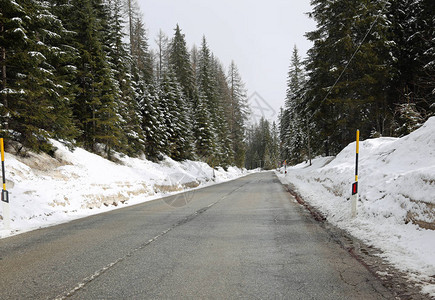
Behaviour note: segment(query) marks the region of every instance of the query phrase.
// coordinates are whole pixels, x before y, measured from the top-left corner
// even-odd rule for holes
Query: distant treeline
[[[134,156],[146,155],[149,159],[157,159],[167,155],[176,160],[201,159],[213,165],[244,165],[245,151],[246,90],[235,64],[231,63],[227,72],[209,48],[205,36],[199,48],[188,49],[184,35],[177,24],[171,39],[161,32],[156,39],[157,50],[151,50],[143,19],[135,0],[19,0],[2,0],[0,10],[1,86],[0,97],[1,133],[18,154],[28,150],[52,152],[49,139],[54,138],[65,142],[72,146],[80,146],[110,158],[114,151]]]
[[[280,121],[281,159],[296,163],[308,158],[310,148],[313,155],[335,155],[350,142],[354,141],[356,129],[360,129],[363,138],[382,136],[402,136],[416,129],[435,113],[435,0],[378,0],[374,1],[362,0],[339,0],[333,1],[311,0],[313,11],[308,15],[317,22],[316,30],[306,33],[307,38],[314,43],[305,61],[301,61],[296,46],[293,52],[288,78],[288,87],[285,105],[281,112]]]

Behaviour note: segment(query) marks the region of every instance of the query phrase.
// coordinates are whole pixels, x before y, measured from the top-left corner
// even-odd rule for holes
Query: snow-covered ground
[[[230,167],[227,172],[220,168],[215,170],[205,163],[192,161],[177,162],[167,158],[158,164],[144,159],[115,156],[120,161],[115,163],[79,148],[72,151],[59,142],[51,141],[56,148],[54,158],[44,154],[29,153],[29,157],[25,158],[19,157],[9,153],[5,154],[6,175],[10,204],[10,229],[6,228],[4,203],[0,204],[0,238],[27,231],[56,224],[126,206],[136,204],[172,194],[191,188],[201,187],[233,179],[245,175],[248,171]]]
[[[304,200],[321,211],[331,223],[347,231],[354,236],[382,250],[382,256],[399,269],[406,272],[413,281],[421,283],[423,292],[435,298],[435,230],[424,229],[415,223],[427,228],[435,225],[435,117],[431,117],[420,129],[402,138],[384,138],[370,139],[360,142],[359,161],[359,199],[356,218],[351,218],[351,186],[355,178],[355,157],[356,143],[352,143],[335,157],[321,157],[314,159],[311,167],[306,163],[287,168],[287,174],[278,173],[282,183],[292,183]]]

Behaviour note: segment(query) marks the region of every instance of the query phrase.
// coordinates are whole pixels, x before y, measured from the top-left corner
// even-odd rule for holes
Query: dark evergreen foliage
[[[251,169],[260,168],[268,170],[278,167],[280,162],[279,153],[279,145],[278,130],[275,122],[271,126],[269,121],[262,117],[258,124],[250,125],[252,126],[248,129],[247,140],[247,145],[245,165],[246,168]]]
[[[229,118],[229,126],[230,136],[233,143],[234,163],[239,167],[243,167],[245,162],[245,155],[246,149],[244,141],[246,130],[245,125],[248,113],[248,109],[246,101],[247,97],[247,93],[237,67],[232,60],[228,73],[228,85],[230,92],[229,102],[227,106],[227,115]]]
[[[313,44],[304,63],[307,79],[300,89],[295,89],[291,79],[297,73],[295,68],[290,70],[286,103],[280,117],[281,158],[294,163],[310,158],[311,152],[315,155],[334,155],[354,139],[356,129],[360,129],[362,137],[381,136],[400,136],[408,133],[422,125],[425,120],[434,115],[435,101],[434,95],[435,61],[434,17],[435,5],[434,1],[418,0],[384,0],[370,1],[364,0],[348,1],[342,0],[332,1],[312,0],[313,11],[309,14],[317,23],[317,29],[305,35]]]
[[[22,146],[37,151],[50,151],[51,147],[48,141],[49,138],[54,138],[70,140],[76,136],[77,132],[72,122],[70,103],[70,91],[67,80],[73,68],[69,68],[68,62],[75,52],[62,42],[62,36],[68,34],[57,16],[52,14],[45,1],[28,1],[18,2],[12,1],[2,1],[0,26],[1,30],[0,43],[2,55],[1,70],[2,87],[1,92],[3,102],[1,106],[1,127],[4,136],[20,143],[17,152],[21,150]]]
[[[33,0],[12,1],[4,0],[0,8],[1,90],[1,126],[2,136],[19,151],[23,149],[51,151],[50,137],[77,145],[109,158],[116,152],[134,156],[144,155],[153,160],[161,159],[165,155],[177,160],[201,159],[215,166],[243,165],[245,157],[246,90],[234,62],[228,73],[208,47],[205,36],[199,52],[189,53],[183,33],[177,24],[172,40],[167,38],[162,31],[156,40],[158,49],[156,57],[150,49],[144,23],[135,0],[55,0],[51,1]]]

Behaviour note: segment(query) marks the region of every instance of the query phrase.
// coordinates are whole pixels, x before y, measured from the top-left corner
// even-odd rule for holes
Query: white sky
[[[298,48],[302,57],[311,46],[304,36],[305,32],[312,31],[315,27],[315,23],[305,14],[311,10],[308,0],[270,0],[266,1],[250,0],[138,0],[139,4],[144,15],[144,19],[148,32],[151,47],[156,48],[154,41],[161,28],[170,38],[173,34],[177,22],[185,36],[189,48],[194,44],[200,46],[203,34],[205,35],[211,50],[227,68],[233,59],[236,63],[248,90],[248,96],[256,92],[278,113],[279,109],[284,103],[287,75],[292,50],[295,43]]]

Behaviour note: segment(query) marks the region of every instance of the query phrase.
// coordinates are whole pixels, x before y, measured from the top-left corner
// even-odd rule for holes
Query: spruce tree
[[[247,145],[246,160],[245,164],[246,168],[251,169],[259,168],[270,169],[275,168],[278,161],[278,151],[279,151],[277,126],[274,122],[271,127],[269,122],[263,116],[257,124],[252,125],[248,130],[247,139]]]
[[[183,94],[188,104],[193,102],[195,87],[195,81],[192,66],[190,60],[190,56],[186,45],[184,33],[183,35],[179,26],[177,23],[174,36],[169,46],[169,61],[179,83],[182,88]]]
[[[212,125],[210,121],[210,117],[209,113],[207,109],[205,97],[198,91],[198,99],[195,100],[196,106],[194,111],[193,134],[195,142],[195,146],[197,155],[199,159],[206,162],[211,163],[213,162],[213,152],[210,151],[215,148],[215,140],[213,137]]]
[[[392,48],[394,72],[392,74],[393,79],[389,96],[396,115],[393,134],[398,135],[404,135],[409,133],[423,124],[426,119],[435,114],[435,100],[433,91],[435,88],[434,82],[435,74],[435,67],[433,63],[435,55],[434,22],[433,11],[435,8],[433,1],[424,1],[398,0],[391,3],[388,14],[391,25],[394,41]]]
[[[279,146],[280,142],[279,137],[279,129],[276,123],[274,122],[273,121],[271,128],[271,149],[270,151],[271,155],[272,165],[271,169],[274,168],[278,167],[280,160]]]
[[[160,101],[165,115],[164,117],[166,125],[169,147],[170,157],[176,160],[184,160],[192,157],[191,140],[191,134],[188,117],[187,116],[186,104],[181,87],[176,79],[175,72],[170,68],[165,75],[164,73],[160,94]]]
[[[204,36],[203,38],[202,44],[198,54],[197,71],[197,79],[198,91],[204,101],[205,109],[207,112],[208,122],[210,125],[210,136],[206,138],[217,142],[217,136],[216,129],[219,124],[217,119],[218,108],[218,104],[216,96],[216,87],[214,79],[213,81],[212,58],[211,53]],[[219,163],[218,158],[218,143],[213,143],[213,148],[208,149],[208,159],[211,164],[216,165]]]
[[[245,134],[245,123],[247,119],[248,110],[247,105],[247,94],[245,86],[236,65],[233,60],[230,65],[227,78],[230,91],[230,102],[228,106],[229,112],[228,111],[229,119],[229,129],[231,138],[233,142],[234,162],[236,166],[241,167],[244,165],[246,147],[244,142]]]
[[[149,84],[143,93],[139,100],[141,115],[141,125],[145,141],[145,153],[148,158],[154,160],[158,158],[160,154],[165,153],[167,149],[167,140],[165,135],[164,126],[159,103],[158,92],[154,84]]]
[[[185,117],[189,120],[186,125],[186,131],[192,133],[193,131],[193,125],[191,121],[195,118],[194,114],[195,106],[198,104],[194,102],[198,97],[196,94],[194,73],[190,59],[190,55],[187,48],[184,34],[181,33],[181,30],[177,23],[174,36],[169,45],[168,53],[168,57],[170,68],[174,71],[177,81],[180,85],[184,101],[185,111]],[[193,144],[193,134],[186,135],[186,144],[191,148],[187,151],[192,153],[188,157],[193,158],[194,151]]]
[[[117,107],[117,113],[120,117],[118,126],[122,128],[118,137],[119,141],[119,145],[117,149],[131,156],[136,156],[143,153],[145,144],[140,125],[141,123],[137,90],[135,90],[133,82],[134,79],[131,73],[132,67],[132,60],[127,46],[124,42],[125,36],[123,32],[124,26],[124,22],[120,13],[122,6],[121,0],[115,0],[111,2],[110,14],[108,21],[109,28],[108,37],[106,40],[107,56],[109,60],[115,88],[115,100]]]
[[[309,78],[306,101],[307,114],[309,118],[308,122],[315,124],[317,136],[316,141],[322,141],[313,148],[320,149],[325,153],[329,152],[336,153],[354,139],[354,133],[357,127],[365,132],[377,131],[383,133],[387,131],[388,124],[392,122],[392,117],[385,88],[389,84],[388,79],[390,60],[389,52],[390,42],[388,38],[388,21],[385,16],[385,1],[368,2],[364,1],[356,1],[353,6],[343,0],[328,2],[314,0],[314,9],[311,15],[317,22],[318,26],[316,30],[307,34],[308,39],[315,43],[309,51],[307,67]]]
[[[285,150],[286,155],[285,159],[290,163],[297,163],[301,162],[304,156],[305,148],[305,129],[303,117],[303,111],[301,106],[303,95],[302,96],[305,81],[305,77],[300,56],[295,45],[292,54],[291,62],[288,74],[286,98],[285,103],[285,114],[282,116],[286,118],[286,120],[282,120],[281,129],[282,127],[282,146]]]
[[[282,161],[287,160],[290,155],[286,142],[288,128],[290,120],[289,117],[289,112],[288,110],[281,107],[280,112],[278,117],[279,121],[279,125],[280,151],[280,160]]]
[[[82,133],[78,140],[86,149],[97,152],[103,151],[110,156],[111,150],[120,146],[119,140],[120,134],[120,122],[116,100],[116,88],[115,83],[104,47],[103,41],[106,37],[103,30],[107,24],[107,10],[104,4],[101,0],[85,0],[83,1],[73,0],[74,10],[69,17],[76,22],[70,22],[71,29],[77,33],[75,40],[75,46],[78,50],[80,55],[76,63],[77,67],[77,77],[78,93],[73,105],[74,116],[77,120]],[[98,147],[98,144],[102,144],[103,148]]]
[[[23,1],[19,4],[13,1],[4,1],[2,8],[1,31],[2,35],[0,40],[2,52],[2,91],[3,101],[2,122],[3,128],[11,138],[17,141],[23,146],[36,151],[50,151],[51,146],[47,139],[54,138],[71,140],[77,133],[72,122],[67,83],[65,80],[67,71],[66,61],[71,53],[65,50],[62,40],[62,36],[66,31],[61,21],[51,12],[47,2],[39,1]],[[17,150],[21,149],[20,145]]]
[[[215,126],[219,143],[218,146],[218,163],[225,168],[230,165],[234,165],[234,160],[233,141],[231,137],[230,127],[231,119],[231,113],[230,109],[231,101],[231,92],[228,85],[226,76],[221,63],[217,59],[213,59],[213,76],[216,83],[216,99],[217,103],[216,105],[217,109]]]

